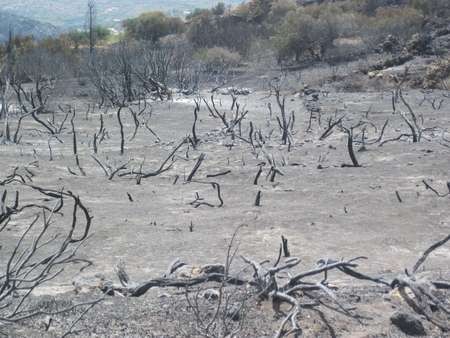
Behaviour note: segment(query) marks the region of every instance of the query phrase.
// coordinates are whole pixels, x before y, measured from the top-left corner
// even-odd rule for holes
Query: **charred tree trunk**
[[[124,133],[124,128],[123,123],[121,117],[121,113],[123,106],[123,105],[118,109],[117,113],[117,117],[120,129],[120,135],[121,139],[120,144],[120,155],[124,155],[125,138]]]

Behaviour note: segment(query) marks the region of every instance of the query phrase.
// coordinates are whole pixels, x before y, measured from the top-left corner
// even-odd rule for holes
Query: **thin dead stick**
[[[206,158],[206,154],[204,153],[202,153],[199,157],[196,163],[188,177],[186,181],[189,182],[191,182],[196,173],[200,167],[202,163],[205,159]]]
[[[254,205],[258,207],[260,207],[261,206],[261,202],[262,192],[260,191],[258,191],[256,197]]]
[[[426,189],[430,190],[435,193],[438,197],[446,197],[450,195],[450,182],[447,182],[447,187],[449,191],[448,193],[444,194],[439,193],[439,192],[430,185],[426,180],[422,180],[423,184],[425,185]]]
[[[140,178],[140,179],[152,177],[157,176],[171,169],[175,160],[173,158],[175,154],[182,146],[188,142],[187,138],[184,138],[170,153],[162,163],[159,168],[155,171],[149,172],[142,172],[142,168],[140,168],[138,172],[133,170],[131,172],[118,174],[119,177],[121,177],[133,175]],[[168,166],[167,164],[172,158],[172,164],[171,162]]]
[[[450,235],[448,235],[448,236],[439,241],[435,243],[426,250],[419,259],[414,266],[412,270],[414,274],[415,274],[420,267],[425,261],[431,253],[440,247],[444,245],[449,241],[450,241]]]
[[[324,140],[329,136],[330,136],[334,128],[335,127],[341,123],[345,116],[343,116],[334,122],[332,124],[330,120],[329,125],[327,128],[322,134],[319,138],[320,141]]]
[[[86,174],[82,167],[81,167],[78,153],[77,142],[77,136],[75,126],[75,124],[76,112],[74,108],[72,111],[72,117],[70,121],[72,129],[73,139],[73,151],[75,158],[76,164],[82,176],[86,176]]]
[[[208,178],[212,178],[222,176],[224,176],[232,172],[230,171],[232,170],[226,170],[228,171],[221,172],[214,174],[207,174],[206,177]]]
[[[262,167],[264,166],[260,165],[258,166],[258,171],[256,175],[253,183],[254,185],[258,185],[258,181],[262,173],[262,169],[263,171]]]
[[[117,113],[117,119],[119,124],[120,130],[120,135],[121,139],[120,146],[120,155],[123,155],[124,153],[125,139],[124,132],[124,128],[123,123],[121,117],[121,112],[123,108],[123,105],[121,105],[118,110]]]

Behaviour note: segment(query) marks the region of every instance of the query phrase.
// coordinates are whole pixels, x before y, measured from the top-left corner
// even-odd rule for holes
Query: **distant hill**
[[[38,39],[58,34],[59,30],[54,26],[50,24],[41,22],[21,16],[12,14],[8,12],[0,11],[0,42],[4,42],[8,40],[10,28],[15,35],[27,36],[31,35]]]
[[[0,10],[7,11],[19,15],[66,28],[73,28],[82,26],[85,24],[87,13],[87,0],[0,0]],[[182,15],[187,11],[191,11],[196,8],[207,8],[215,6],[220,0],[96,0],[97,14],[97,23],[108,26],[119,26],[121,21],[127,18],[136,16],[145,11],[154,10],[160,10],[173,15]],[[222,0],[227,4],[237,4],[242,2],[242,0]]]

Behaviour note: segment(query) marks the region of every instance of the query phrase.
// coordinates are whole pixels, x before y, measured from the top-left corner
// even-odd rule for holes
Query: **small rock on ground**
[[[399,311],[394,313],[391,317],[391,322],[403,332],[409,335],[418,336],[425,336],[426,332],[424,327],[421,321],[417,316],[404,312]]]

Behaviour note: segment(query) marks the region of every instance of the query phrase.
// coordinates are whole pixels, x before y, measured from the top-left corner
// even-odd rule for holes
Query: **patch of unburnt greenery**
[[[295,65],[314,62],[340,63],[350,61],[374,52],[384,51],[386,36],[395,42],[395,48],[388,49],[388,53],[397,53],[410,47],[408,43],[414,35],[426,31],[432,22],[442,23],[450,11],[450,4],[444,0],[355,0],[333,1],[251,0],[234,7],[228,7],[221,3],[210,9],[197,9],[184,18],[175,17],[159,12],[147,12],[123,22],[124,32],[118,34],[101,27],[94,26],[91,31],[74,31],[40,41],[29,38],[12,37],[14,52],[18,60],[37,50],[46,55],[47,63],[53,66],[56,58],[69,76],[77,75],[82,78],[92,74],[92,69],[86,66],[92,62],[92,36],[100,54],[126,46],[134,46],[143,42],[165,51],[168,45],[177,50],[167,71],[169,75],[175,74],[176,86],[185,90],[189,83],[198,83],[199,70],[208,71],[231,67],[243,59],[255,60],[254,53],[275,56],[274,60],[283,65]],[[129,48],[131,59],[138,57],[137,48]],[[4,45],[0,50],[0,57],[8,52]],[[26,80],[34,80],[26,74],[21,74]]]

